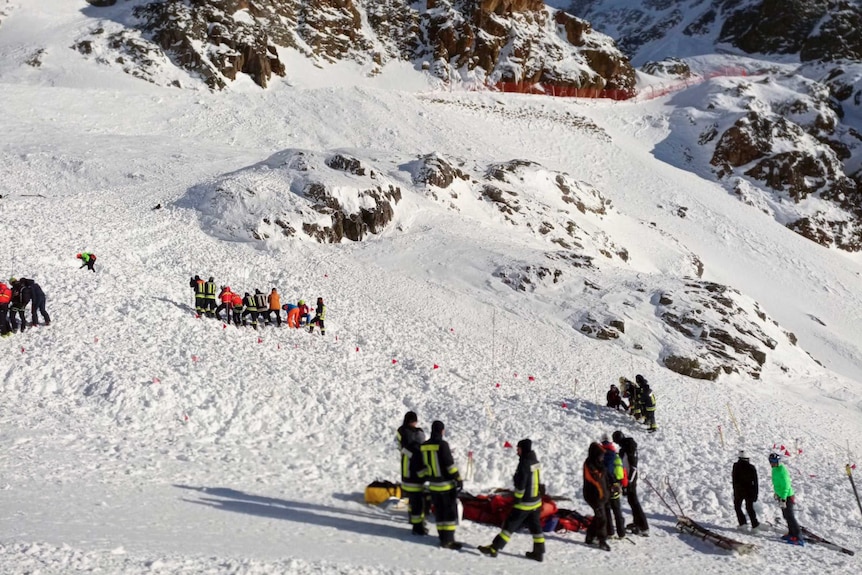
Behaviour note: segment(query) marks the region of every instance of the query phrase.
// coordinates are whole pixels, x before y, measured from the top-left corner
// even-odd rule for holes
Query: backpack
[[[387,481],[376,480],[366,486],[364,494],[365,502],[369,504],[377,505],[393,497],[401,499],[401,485]]]

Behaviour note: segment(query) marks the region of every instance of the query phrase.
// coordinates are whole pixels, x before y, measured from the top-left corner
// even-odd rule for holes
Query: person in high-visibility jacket
[[[233,317],[234,325],[238,326],[242,325],[243,303],[243,297],[236,293],[232,293],[231,306]]]
[[[524,525],[528,527],[533,539],[533,550],[525,553],[527,558],[542,562],[545,554],[545,540],[540,521],[542,502],[540,487],[540,466],[535,453],[532,449],[532,441],[528,439],[523,439],[517,443],[517,453],[519,457],[519,462],[513,479],[515,503],[505,522],[501,531],[494,539],[491,545],[478,547],[479,551],[489,556],[496,557],[499,551],[505,547],[514,532]]]
[[[230,286],[222,286],[218,297],[221,303],[218,306],[215,311],[216,318],[220,320],[222,319],[220,313],[222,310],[226,310],[226,318],[224,321],[229,324],[231,323],[233,295]]]
[[[794,492],[791,481],[790,475],[787,469],[781,462],[781,455],[773,452],[768,456],[768,460],[771,466],[771,476],[774,492],[775,499],[778,500],[783,515],[788,525],[788,533],[781,538],[789,543],[800,545],[804,545],[804,540],[801,533],[801,529],[796,519],[794,510],[796,501]]]
[[[615,446],[606,435],[601,444],[604,451],[604,463],[606,468],[609,486],[609,500],[606,506],[606,533],[608,537],[614,537],[614,526],[618,538],[622,539],[626,534],[625,523],[621,508],[621,495],[623,488],[627,483],[621,458],[617,452]]]
[[[442,421],[437,420],[432,423],[431,436],[421,447],[425,469],[420,475],[428,481],[435,516],[438,535],[441,547],[456,550],[461,549],[462,544],[454,539],[457,523],[457,513],[458,493],[464,486],[458,469],[454,462],[448,442],[443,439],[443,435],[445,427]]]
[[[309,332],[313,333],[315,324],[319,326],[321,335],[325,335],[326,331],[324,322],[326,314],[326,307],[324,304],[322,297],[318,297],[317,300],[316,315],[309,323]]]
[[[89,253],[87,252],[77,253],[76,258],[82,260],[83,264],[81,265],[79,269],[86,267],[95,273],[94,264],[97,258],[95,254]]]
[[[275,315],[277,328],[281,326],[281,317],[280,315],[281,311],[280,296],[275,287],[273,288],[268,298],[268,309],[266,315],[266,322],[267,324],[271,323],[271,317],[274,312]]]
[[[414,535],[425,536],[429,531],[425,525],[425,499],[424,488],[425,480],[419,477],[425,469],[421,447],[426,440],[425,432],[418,424],[418,418],[416,412],[410,411],[405,414],[402,426],[397,429],[396,438],[400,451],[400,459],[401,487],[403,495],[408,499],[408,519]],[[298,312],[298,308],[294,307],[292,311]]]
[[[246,317],[251,316],[251,324],[256,331],[258,322],[258,310],[255,297],[247,292],[245,292],[243,299],[244,310],[242,316],[242,325],[246,326]]]
[[[214,277],[210,276],[206,282],[204,282],[204,311],[207,317],[216,318],[216,287]]]
[[[641,410],[645,417],[644,423],[647,424],[649,433],[655,432],[658,428],[655,421],[656,401],[655,394],[652,392],[648,382],[643,376],[637,374],[636,381],[640,387],[638,396],[641,406]]]

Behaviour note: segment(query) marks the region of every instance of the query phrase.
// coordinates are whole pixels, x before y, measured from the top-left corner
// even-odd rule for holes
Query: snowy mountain
[[[781,450],[791,474],[801,523],[852,549],[861,548],[860,517],[843,465],[858,463],[862,393],[861,255],[813,242],[785,226],[806,201],[837,219],[836,157],[821,153],[822,184],[816,191],[788,186],[803,204],[766,194],[745,171],[778,169],[782,151],[813,153],[837,114],[807,76],[773,73],[692,81],[638,72],[640,93],[671,87],[667,95],[618,102],[459,90],[396,58],[380,64],[377,75],[355,61],[318,62],[297,49],[277,49],[288,75],[271,75],[266,91],[243,73],[219,91],[180,89],[199,80],[165,57],[154,65],[150,83],[76,49],[108,11],[131,13],[135,1],[99,8],[81,0],[44,0],[0,4],[0,94],[5,118],[0,145],[0,218],[9,239],[1,276],[32,277],[45,289],[52,322],[0,339],[0,422],[0,571],[11,573],[463,573],[534,572],[528,535],[519,532],[496,560],[477,553],[500,529],[464,520],[456,534],[468,546],[460,553],[438,548],[435,536],[411,537],[405,515],[364,505],[361,491],[372,479],[398,479],[394,432],[408,409],[416,411],[424,428],[442,419],[459,468],[475,463],[464,489],[475,494],[509,486],[517,460],[509,445],[531,437],[550,493],[572,499],[559,505],[585,513],[581,474],[589,443],[619,428],[640,443],[640,475],[663,493],[672,484],[684,512],[717,532],[757,545],[753,554],[738,556],[676,531],[673,513],[644,482],[641,493],[652,536],[614,542],[611,553],[584,546],[582,533],[548,533],[544,572],[629,570],[634,565],[667,573],[849,573],[859,560],[816,545],[789,547],[772,535],[736,532],[729,469],[743,447],[760,473],[759,516],[772,522],[781,512],[772,499],[766,455]],[[278,288],[284,303],[324,298],[327,334],[267,326],[255,331],[196,316],[188,279],[195,273],[242,292]],[[605,392],[620,376],[648,378],[658,398],[657,434],[603,405]],[[783,64],[724,54],[683,59],[695,75],[709,69],[786,70]],[[760,108],[781,145],[765,149],[745,104]],[[742,146],[719,145],[730,130],[752,141],[749,163],[736,165]],[[96,252],[96,274],[80,268],[75,253]],[[807,89],[811,97],[787,108],[787,99]],[[741,202],[725,185],[737,177]]]

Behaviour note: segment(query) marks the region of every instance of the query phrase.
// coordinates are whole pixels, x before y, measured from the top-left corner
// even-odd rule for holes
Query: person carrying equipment
[[[791,481],[790,475],[786,467],[781,462],[781,456],[777,453],[769,453],[768,460],[772,468],[771,472],[771,476],[774,492],[774,497],[779,503],[788,526],[788,533],[781,537],[785,541],[792,544],[800,545],[804,545],[805,542],[801,535],[801,529],[796,519],[794,510],[796,501]]]
[[[77,253],[76,258],[81,259],[83,263],[79,268],[80,269],[86,267],[95,273],[94,264],[97,258],[95,254],[89,253],[87,252]]]
[[[396,431],[396,440],[399,446],[401,457],[400,471],[401,475],[401,489],[408,499],[408,519],[414,535],[421,536],[428,534],[428,530],[425,524],[425,499],[424,488],[425,480],[419,477],[425,472],[425,467],[421,447],[426,440],[425,432],[418,425],[418,418],[415,412],[410,411],[405,414],[402,426]]]

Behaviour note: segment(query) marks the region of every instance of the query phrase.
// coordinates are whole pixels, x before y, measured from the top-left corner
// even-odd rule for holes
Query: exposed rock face
[[[394,216],[396,204],[401,200],[402,192],[389,178],[364,164],[359,158],[347,153],[320,154],[296,150],[289,150],[275,155],[259,164],[223,177],[214,184],[194,187],[180,205],[189,205],[199,210],[215,235],[235,239],[257,239],[278,246],[278,238],[296,237],[300,233],[319,242],[337,243],[343,240],[361,241],[369,234],[376,234],[386,229]]]
[[[738,301],[740,293],[717,283],[701,281],[690,281],[678,292],[664,291],[658,295],[657,313],[663,322],[695,344],[696,353],[692,356],[669,352],[664,359],[665,366],[674,371],[695,378],[715,380],[722,373],[744,372],[757,380],[760,376],[761,370],[767,359],[767,352],[776,348],[778,341],[765,333],[763,325],[768,319],[755,302],[750,310],[744,309]]]
[[[628,90],[634,87],[634,70],[607,36],[593,32],[588,23],[545,6],[542,0],[426,0],[419,2],[403,0],[127,0],[134,3],[134,18],[127,26],[142,31],[145,39],[153,42],[179,66],[201,77],[212,88],[221,89],[240,74],[246,74],[264,88],[273,75],[286,74],[277,48],[292,48],[321,63],[349,59],[369,66],[372,74],[392,58],[413,61],[445,81],[552,83],[556,86]],[[93,6],[110,7],[114,0],[89,0]],[[126,38],[135,36],[128,29],[109,32]],[[142,70],[135,75],[152,78],[157,75]],[[94,41],[90,38],[82,38],[78,44]],[[131,55],[147,50],[126,51]]]
[[[817,23],[826,11],[827,3],[821,0],[762,0],[762,1],[735,11],[728,15],[719,35],[719,42],[727,42],[749,53],[786,54],[800,52]]]

